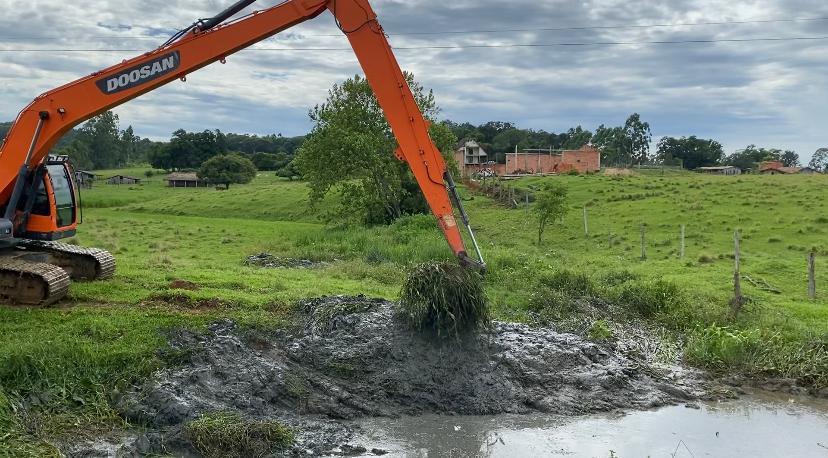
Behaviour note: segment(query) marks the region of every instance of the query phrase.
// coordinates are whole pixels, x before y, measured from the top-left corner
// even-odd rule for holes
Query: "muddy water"
[[[828,400],[794,397],[758,392],[734,401],[673,406],[656,410],[566,418],[541,414],[485,416],[448,416],[430,415],[392,420],[376,418],[364,420],[361,425],[365,432],[364,442],[392,452],[385,456],[446,456],[525,457],[548,456],[587,457],[728,457],[741,456],[764,457],[828,457]]]

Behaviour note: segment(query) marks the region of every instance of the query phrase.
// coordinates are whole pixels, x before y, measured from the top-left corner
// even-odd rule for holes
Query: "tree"
[[[364,78],[356,76],[331,87],[327,100],[310,111],[309,115],[315,125],[298,152],[294,162],[310,185],[312,205],[319,202],[333,189],[341,196],[338,216],[344,218],[358,218],[367,224],[388,223],[405,214],[428,212],[428,207],[406,164],[397,160],[394,154],[397,144],[392,132],[368,83]],[[405,75],[416,101],[426,118],[433,119],[439,111],[432,93],[415,82],[410,74]],[[432,123],[431,132],[432,140],[439,140],[438,148],[446,154],[453,151],[457,140],[445,126]]]
[[[785,150],[780,156],[780,160],[785,167],[800,167],[801,165],[799,155],[795,151],[791,150]]]
[[[533,209],[536,215],[538,222],[538,244],[542,244],[542,238],[547,225],[551,222],[561,219],[567,212],[566,200],[567,196],[567,189],[558,183],[553,183],[548,185],[536,194],[536,201]]]
[[[132,126],[130,125],[122,132],[120,137],[122,150],[122,157],[126,165],[134,163],[138,159],[136,156],[137,144],[140,138],[134,134]]]
[[[700,139],[694,136],[677,138],[673,137],[664,137],[659,140],[656,154],[656,158],[663,162],[669,162],[675,159],[680,159],[684,168],[689,169],[720,164],[724,158],[724,153],[722,145],[714,140]]]
[[[88,146],[92,153],[90,157],[95,169],[120,167],[124,165],[124,153],[121,144],[119,127],[118,123],[119,119],[117,115],[110,111],[107,111],[99,115],[90,119],[80,130],[78,137],[78,141],[84,142]]]
[[[647,161],[649,157],[649,146],[652,138],[649,123],[641,121],[639,113],[634,113],[625,121],[624,132],[625,142],[628,147],[629,157],[634,161],[640,164]]]
[[[256,169],[253,163],[245,157],[239,154],[228,154],[226,155],[217,155],[207,160],[202,164],[197,173],[199,178],[209,183],[218,184],[224,184],[227,189],[229,189],[230,184],[245,184],[250,182],[256,176]]]
[[[278,170],[286,166],[290,161],[290,159],[286,153],[281,152],[276,154],[270,153],[256,153],[252,155],[251,160],[258,170],[267,171],[273,171]]]
[[[800,167],[801,165],[799,155],[794,151],[790,150],[786,150],[780,155],[780,160],[784,166],[789,167]]]
[[[302,177],[300,172],[293,161],[291,161],[283,167],[276,171],[276,175],[283,178],[288,178],[289,181],[293,181],[296,178]]]
[[[565,138],[562,147],[568,150],[575,150],[579,149],[590,142],[593,135],[591,131],[583,129],[580,125],[574,128],[571,128],[564,134]]]
[[[752,144],[745,148],[737,151],[726,158],[726,162],[731,165],[744,169],[751,169],[756,168],[759,163],[766,161],[777,161],[781,160],[782,151],[778,149],[759,148]]]
[[[598,148],[601,153],[601,160],[602,164],[610,164],[614,165],[629,164],[631,159],[625,148],[624,131],[623,127],[606,127],[602,124],[597,128],[595,133],[592,138],[591,142]]]
[[[828,148],[819,148],[814,154],[812,158],[809,163],[809,167],[821,172],[828,173]]]
[[[592,138],[592,142],[601,152],[602,163],[624,165],[635,163],[643,163],[649,159],[649,146],[651,139],[650,127],[648,123],[641,121],[639,113],[634,113],[627,118],[624,126],[614,127],[607,127],[600,125]]]

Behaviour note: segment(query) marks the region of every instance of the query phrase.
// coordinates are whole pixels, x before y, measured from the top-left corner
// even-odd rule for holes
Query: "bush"
[[[712,263],[716,260],[715,259],[714,257],[708,254],[701,254],[698,259],[698,263],[705,264]]]
[[[490,317],[481,274],[452,263],[432,263],[419,264],[409,270],[401,294],[399,309],[400,314],[409,325],[416,329],[434,332],[439,336],[455,335],[487,325]]]
[[[594,322],[589,332],[590,339],[597,341],[606,341],[612,338],[613,336],[612,330],[610,329],[608,324],[606,320],[601,319]]]
[[[539,321],[546,323],[556,321],[560,321],[577,313],[577,308],[573,298],[561,291],[542,287],[532,293],[529,300],[528,307],[529,311],[534,313]]]
[[[685,351],[689,362],[711,369],[720,371],[728,369],[732,370],[752,365],[759,353],[760,336],[758,331],[743,331],[726,327],[720,327],[715,324],[706,328],[698,329],[691,334]]]
[[[203,415],[198,419],[187,424],[184,429],[185,436],[196,448],[202,455],[208,458],[217,457],[258,457],[271,456],[275,450],[283,449],[292,444],[295,438],[294,433],[288,428],[274,421],[246,421],[239,414],[230,412],[217,412]]]
[[[690,334],[685,352],[688,362],[721,373],[740,373],[752,376],[763,376],[793,378],[804,384],[818,389],[828,386],[828,337],[802,341],[787,341],[778,334],[764,334],[757,329],[751,330],[742,330],[729,327],[721,327],[714,324],[705,328],[698,328]]]
[[[563,270],[543,275],[538,280],[540,285],[560,291],[572,296],[591,296],[595,295],[596,289],[595,285],[589,276],[583,273],[568,271],[570,270]]]
[[[661,312],[667,311],[674,307],[683,303],[683,297],[681,291],[675,284],[661,280],[657,280],[652,282],[633,282],[625,284],[618,293],[617,300],[619,304],[646,317],[651,317]]]
[[[636,280],[640,278],[640,275],[634,273],[627,270],[622,270],[620,271],[612,271],[605,274],[601,279],[601,284],[611,287],[618,286],[627,282]]]

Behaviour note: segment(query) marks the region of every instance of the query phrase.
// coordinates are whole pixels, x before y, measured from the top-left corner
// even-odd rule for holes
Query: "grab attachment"
[[[450,197],[456,207],[459,211],[463,223],[469,234],[478,257],[477,261],[465,255],[461,255],[460,260],[461,264],[481,270],[485,270],[486,265],[483,259],[482,254],[461,200],[457,191],[455,182],[447,169],[444,174],[444,179],[446,182]]]

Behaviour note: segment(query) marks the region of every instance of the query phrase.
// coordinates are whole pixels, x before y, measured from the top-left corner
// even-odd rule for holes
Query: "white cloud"
[[[715,138],[731,150],[753,143],[764,146],[796,149],[803,156],[828,143],[823,125],[828,111],[828,89],[823,76],[828,68],[828,41],[468,49],[456,50],[397,50],[398,61],[426,86],[434,89],[444,115],[458,121],[512,120],[521,126],[559,131],[574,125],[620,124],[630,112],[639,112],[651,124],[655,138],[661,135],[695,135]],[[828,16],[828,5],[819,0],[678,0],[646,3],[617,0],[551,1],[422,0],[374,0],[374,6],[393,46],[411,46],[707,39],[727,39],[824,35],[825,20],[753,24],[426,35],[399,35],[404,32],[489,30],[684,23]],[[297,135],[308,130],[307,110],[324,99],[329,86],[360,71],[352,53],[340,51],[259,51],[245,51],[228,58],[227,65],[216,64],[116,109],[124,124],[133,124],[139,135],[162,138],[177,128]],[[232,1],[152,0],[138,2],[33,0],[28,2],[0,1],[0,49],[150,49],[164,41],[172,31],[221,10]],[[0,119],[12,119],[35,95],[139,53],[131,52],[3,52],[0,68]],[[327,13],[254,47],[348,47]],[[257,8],[270,7],[277,1],[259,1]]]

